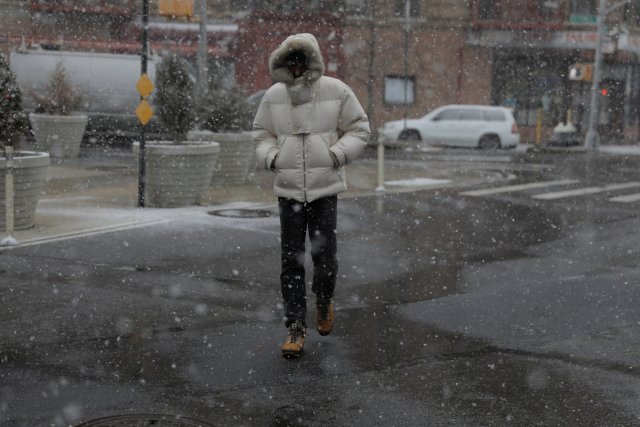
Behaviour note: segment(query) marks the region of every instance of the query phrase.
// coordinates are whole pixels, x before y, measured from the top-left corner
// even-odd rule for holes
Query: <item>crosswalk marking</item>
[[[531,198],[541,200],[554,200],[571,197],[601,193],[640,187],[640,182],[629,182],[625,183],[620,183],[603,186],[593,186],[589,187],[575,188],[568,190],[543,193],[530,196]],[[580,183],[578,180],[564,179],[566,180],[558,180],[535,182],[513,185],[482,189],[460,192],[459,194],[467,196],[486,196],[495,194],[515,192],[557,186]],[[635,193],[608,198],[608,200],[613,202],[626,203],[636,202],[640,201],[640,193]]]
[[[550,186],[573,184],[580,181],[575,180],[566,179],[564,180],[546,181],[515,185],[506,186],[461,192],[460,195],[473,196],[482,196],[494,194],[523,191],[532,189],[543,188]]]
[[[632,194],[614,197],[609,199],[609,201],[626,203],[640,201],[640,193],[634,193],[636,194]]]
[[[618,190],[640,187],[640,182],[630,182],[628,183],[615,184],[601,187],[587,187],[570,190],[555,192],[539,194],[531,196],[533,199],[548,200],[553,200],[570,197]]]

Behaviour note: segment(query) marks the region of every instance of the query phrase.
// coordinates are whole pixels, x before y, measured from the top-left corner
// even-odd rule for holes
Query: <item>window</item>
[[[488,111],[483,111],[484,120],[489,121],[505,121],[506,119],[505,113],[501,111],[487,110]]]
[[[478,110],[464,109],[460,111],[460,114],[459,119],[461,120],[474,121],[481,121],[483,120],[482,111]]]
[[[483,20],[491,20],[496,18],[495,13],[495,9],[492,0],[480,0],[478,8],[479,18]]]
[[[399,17],[406,17],[406,9],[408,2],[410,9],[409,11],[410,17],[420,17],[420,0],[396,0],[394,8],[394,16]]]
[[[571,0],[570,7],[570,21],[573,23],[595,23],[597,14],[596,7],[596,0]]]
[[[440,121],[445,120],[458,120],[459,112],[459,110],[455,109],[450,109],[440,112],[435,118],[434,116],[434,120]]]
[[[364,15],[367,11],[367,0],[345,0],[344,5],[346,13],[352,15]]]
[[[386,76],[385,78],[384,99],[385,103],[396,105],[404,105],[406,100],[406,104],[413,104],[415,101],[414,90],[415,84],[413,75],[405,79],[403,76]],[[405,95],[405,80],[406,82],[406,98]]]
[[[571,0],[571,14],[588,15],[596,15],[596,0]]]

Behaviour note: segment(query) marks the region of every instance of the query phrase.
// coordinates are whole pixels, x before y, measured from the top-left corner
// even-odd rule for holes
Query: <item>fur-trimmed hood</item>
[[[269,70],[274,81],[283,83],[289,85],[297,83],[296,80],[302,79],[305,85],[309,86],[324,74],[325,68],[319,45],[316,39],[312,34],[306,33],[301,33],[290,36],[275,50],[271,53],[269,60]],[[302,52],[308,59],[308,69],[299,79],[295,79],[286,66],[286,59],[292,52]]]

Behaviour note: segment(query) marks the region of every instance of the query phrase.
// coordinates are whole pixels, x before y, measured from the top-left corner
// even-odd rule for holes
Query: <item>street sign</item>
[[[153,115],[153,111],[150,105],[146,100],[142,100],[138,106],[135,111],[136,115],[141,123],[145,125],[149,122]]]
[[[150,105],[146,99],[153,91],[154,87],[153,83],[146,73],[143,73],[139,79],[136,84],[136,88],[138,92],[141,96],[142,100],[138,106],[135,111],[136,115],[141,123],[145,125],[148,123],[153,115],[153,111]]]
[[[569,72],[569,80],[580,81],[592,81],[593,77],[593,65],[585,63],[576,63],[570,67]]]
[[[158,9],[159,15],[173,17],[193,17],[194,13],[194,0],[158,0]]]
[[[146,73],[142,74],[136,84],[136,88],[138,92],[142,97],[142,98],[146,98],[153,92],[154,86],[151,80]]]

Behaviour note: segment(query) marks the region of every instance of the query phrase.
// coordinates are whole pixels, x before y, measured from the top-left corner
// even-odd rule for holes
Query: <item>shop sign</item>
[[[556,32],[542,31],[530,31],[526,32],[504,31],[497,30],[493,31],[481,31],[478,35],[471,34],[467,41],[469,44],[486,47],[511,48],[570,49],[595,49],[597,37],[597,33],[592,31],[560,31]],[[603,53],[613,53],[615,50],[615,44],[610,39],[603,42]]]
[[[624,34],[620,34],[618,38],[617,44],[618,50],[622,51],[631,52],[638,54],[640,54],[640,36],[633,36]]]

